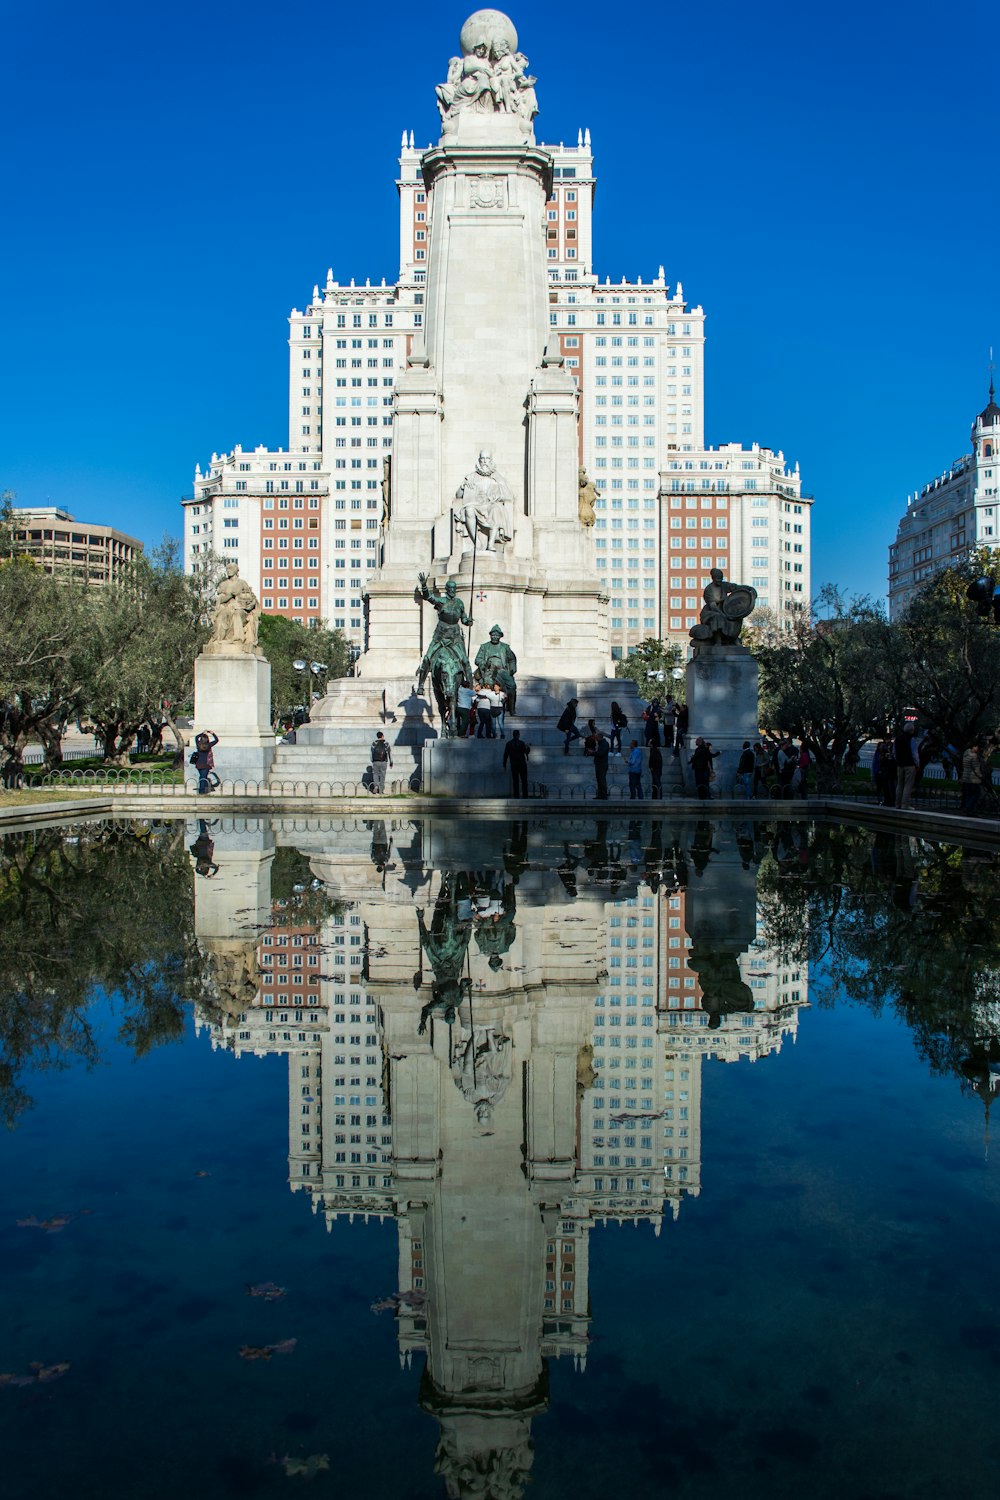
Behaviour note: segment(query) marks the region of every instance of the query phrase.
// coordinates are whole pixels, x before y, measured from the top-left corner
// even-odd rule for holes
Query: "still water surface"
[[[332,1495],[386,1497],[595,1497],[627,1492],[688,1496],[994,1497],[1000,1489],[1000,1196],[988,1112],[1000,1089],[1000,883],[994,854],[822,824],[621,819],[500,823],[463,820],[87,825],[8,837],[0,847],[0,1154],[0,1422],[6,1495],[97,1497]]]

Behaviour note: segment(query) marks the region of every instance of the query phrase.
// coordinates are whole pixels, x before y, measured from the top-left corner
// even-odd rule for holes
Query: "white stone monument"
[[[438,597],[452,579],[474,623],[470,656],[495,622],[518,659],[518,720],[537,714],[547,726],[570,695],[606,720],[610,698],[630,688],[610,680],[607,599],[595,569],[593,531],[581,515],[576,384],[557,349],[550,349],[544,215],[552,186],[553,158],[534,142],[535,91],[512,22],[499,11],[483,10],[470,17],[461,31],[462,56],[454,58],[436,96],[443,121],[440,142],[423,154],[421,165],[427,189],[428,250],[423,333],[397,383],[394,400],[392,464],[386,484],[387,517],[382,564],[367,586],[367,645],[357,667],[358,682],[334,682],[300,743],[318,744],[332,727],[363,719],[371,726],[384,698],[398,722],[436,737],[441,729],[433,702],[413,694],[414,675],[437,622],[414,589],[422,572]]]
[[[230,562],[218,587],[212,619],[212,636],[195,661],[195,688],[194,737],[203,732],[219,736],[213,750],[215,770],[223,785],[267,780],[276,749],[270,714],[271,668],[257,642],[260,605],[248,583],[239,577],[236,562]]]

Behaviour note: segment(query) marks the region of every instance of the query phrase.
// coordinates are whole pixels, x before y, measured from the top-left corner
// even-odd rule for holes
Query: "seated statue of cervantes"
[[[456,498],[465,504],[453,512],[475,547],[478,532],[484,532],[486,549],[496,548],[513,539],[514,531],[513,508],[513,494],[506,480],[498,473],[491,453],[483,449],[479,455],[475,470],[465,478],[456,493]]]

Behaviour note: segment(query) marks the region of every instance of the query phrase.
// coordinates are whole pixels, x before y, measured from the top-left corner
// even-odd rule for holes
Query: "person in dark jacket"
[[[894,754],[897,770],[895,806],[903,810],[910,808],[920,760],[919,744],[913,726],[901,723],[894,739]]]
[[[607,779],[610,751],[610,743],[602,730],[598,730],[596,738],[593,758],[596,784],[596,795],[598,800],[608,800],[608,783]]]
[[[610,742],[610,749],[611,753],[621,754],[621,732],[628,727],[628,719],[617,701],[612,701],[610,708],[611,725]]]
[[[744,741],[737,767],[737,782],[744,797],[748,800],[752,799],[755,768],[755,755],[749,741]]]
[[[190,755],[190,763],[195,766],[199,777],[198,794],[206,794],[219,784],[219,779],[214,774],[214,763],[213,748],[219,741],[219,737],[213,733],[200,732],[195,738],[195,751]]]
[[[582,738],[576,724],[576,711],[578,703],[578,699],[570,698],[557,724],[557,729],[564,734],[564,754],[568,756],[571,739]]]
[[[651,796],[653,800],[662,800],[662,788],[663,758],[661,749],[658,743],[650,743],[648,755],[648,763],[651,779]]]
[[[686,703],[678,706],[676,717],[676,727],[673,754],[678,757],[683,747],[686,739],[689,721],[689,711]]]
[[[502,765],[510,767],[512,782],[512,794],[515,798],[528,796],[527,773],[527,765],[531,747],[521,740],[519,730],[514,729],[510,740],[505,743]]]
[[[712,763],[718,756],[720,752],[713,752],[710,743],[699,736],[696,740],[695,748],[691,755],[690,760],[697,796],[704,801],[710,797],[709,785],[713,769]]]

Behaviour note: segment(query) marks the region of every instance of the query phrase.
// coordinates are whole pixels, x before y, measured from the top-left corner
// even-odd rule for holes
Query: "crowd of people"
[[[966,817],[985,811],[997,815],[998,806],[992,780],[991,758],[1000,747],[1000,735],[984,736],[961,752],[951,743],[940,746],[913,720],[898,723],[894,733],[887,735],[876,744],[870,772],[880,805],[904,810],[912,808],[914,797],[919,790],[926,767],[936,760],[940,762],[947,779],[957,778],[960,792],[959,811]]]

